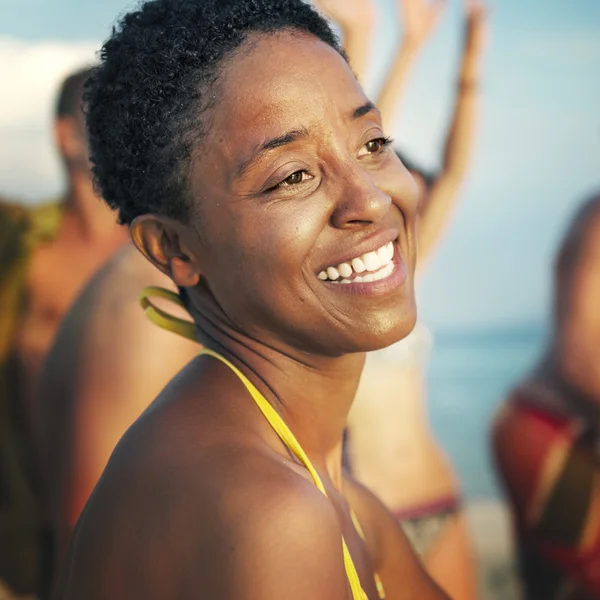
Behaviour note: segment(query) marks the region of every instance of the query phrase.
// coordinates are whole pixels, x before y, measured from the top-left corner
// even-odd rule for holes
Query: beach
[[[505,504],[497,500],[480,500],[467,503],[466,511],[467,518],[474,547],[477,556],[479,600],[522,600],[516,565],[509,513]]]
[[[428,374],[430,419],[434,431],[449,455],[461,481],[470,531],[478,566],[479,600],[521,600],[509,511],[496,476],[489,447],[489,432],[492,420],[508,390],[533,364],[543,344],[545,333],[544,328],[533,324],[515,324],[514,326],[494,329],[479,328],[471,331],[434,331],[435,343]]]

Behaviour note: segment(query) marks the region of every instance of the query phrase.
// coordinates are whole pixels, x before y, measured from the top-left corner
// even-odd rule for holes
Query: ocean
[[[431,424],[435,433],[451,459],[461,481],[466,500],[499,499],[502,493],[494,474],[489,449],[489,430],[492,419],[504,397],[507,390],[534,365],[541,353],[546,337],[545,327],[534,325],[522,325],[495,330],[482,330],[466,332],[434,332],[435,342],[428,371],[429,405]]]

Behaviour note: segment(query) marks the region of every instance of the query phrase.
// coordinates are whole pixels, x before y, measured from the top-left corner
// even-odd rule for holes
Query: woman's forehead
[[[241,119],[245,116],[250,120],[261,117],[256,112],[296,106],[307,106],[321,102],[328,104],[343,101],[350,93],[355,99],[348,98],[347,103],[354,104],[357,96],[362,96],[362,91],[344,58],[332,48],[312,36],[302,35],[280,34],[262,38],[252,46],[251,51],[240,55],[239,59],[230,63],[224,72],[221,84],[220,105],[230,111],[235,111]]]
[[[234,138],[253,144],[259,143],[262,137],[267,139],[281,135],[292,129],[306,129],[319,124],[331,124],[332,120],[347,119],[357,107],[367,102],[366,96],[343,57],[332,48],[312,36],[297,34],[278,34],[259,38],[253,41],[248,52],[240,53],[237,59],[230,62],[223,74],[219,84],[218,100],[212,112],[211,128],[218,141],[226,143]]]

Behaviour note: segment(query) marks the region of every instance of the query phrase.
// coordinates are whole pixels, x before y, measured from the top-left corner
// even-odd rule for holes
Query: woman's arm
[[[418,232],[420,261],[430,253],[448,220],[449,213],[455,202],[465,178],[468,166],[472,156],[479,103],[479,84],[482,59],[487,35],[487,9],[481,0],[466,0],[466,28],[463,55],[457,81],[457,87],[454,113],[445,146],[442,170],[429,192],[422,200],[419,216]]]
[[[399,13],[402,17],[403,31],[402,39],[395,52],[385,80],[377,98],[376,104],[381,112],[383,122],[388,129],[392,129],[398,110],[398,106],[407,78],[420,51],[432,33],[439,21],[446,4],[446,0],[435,0],[432,4],[427,0],[397,0]]]

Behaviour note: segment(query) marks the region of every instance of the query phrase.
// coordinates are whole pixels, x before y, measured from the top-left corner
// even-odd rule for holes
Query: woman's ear
[[[193,287],[200,281],[201,273],[195,256],[185,241],[186,234],[189,235],[184,225],[172,219],[150,214],[146,214],[135,218],[130,229],[133,243],[144,256],[161,271],[167,275],[180,287]]]

